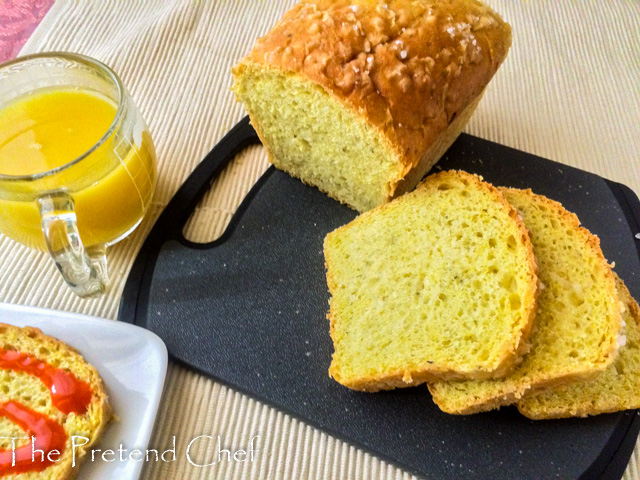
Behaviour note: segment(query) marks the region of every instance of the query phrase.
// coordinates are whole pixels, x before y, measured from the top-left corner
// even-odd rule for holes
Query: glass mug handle
[[[64,192],[57,192],[41,196],[38,200],[39,209],[41,218],[41,228],[50,254],[66,282],[76,294],[82,297],[87,297],[103,293],[108,285],[108,275],[105,251],[106,247],[102,245],[89,248],[84,247],[79,233],[73,198]]]

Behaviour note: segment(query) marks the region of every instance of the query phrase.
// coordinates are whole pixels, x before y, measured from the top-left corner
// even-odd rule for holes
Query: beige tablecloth
[[[256,37],[265,33],[294,0],[140,1],[96,2],[59,1],[54,5],[21,53],[61,50],[85,53],[110,65],[120,74],[151,127],[158,153],[160,178],[151,214],[132,236],[108,251],[113,285],[108,295],[92,300],[79,300],[62,283],[51,261],[44,255],[30,250],[0,235],[0,301],[77,312],[115,319],[121,291],[133,259],[149,227],[184,179],[210,149],[245,113],[230,92],[230,67],[249,49]],[[514,26],[513,48],[489,88],[466,132],[593,172],[624,183],[640,194],[640,9],[637,1],[537,1],[492,0],[488,1]],[[301,479],[409,479],[410,475],[271,408],[180,367],[171,364],[151,446],[168,449],[174,435],[178,443],[177,461],[146,464],[143,479]],[[209,193],[188,227],[190,238],[208,241],[221,233],[246,192],[267,166],[262,149],[256,146],[229,168]],[[223,445],[246,446],[253,435],[260,435],[257,458],[252,462],[227,462],[199,469],[189,463],[184,454],[188,441],[200,435],[222,436]],[[217,445],[199,442],[190,455],[197,463],[211,457]],[[637,447],[624,478],[638,480],[640,451]]]

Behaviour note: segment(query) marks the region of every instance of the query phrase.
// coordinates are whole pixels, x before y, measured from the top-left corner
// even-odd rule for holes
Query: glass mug
[[[105,248],[124,238],[138,226],[150,204],[157,178],[155,151],[148,128],[117,75],[102,63],[81,55],[66,53],[46,53],[22,57],[0,66],[0,232],[27,246],[49,252],[68,285],[80,296],[90,296],[104,292],[108,284]]]

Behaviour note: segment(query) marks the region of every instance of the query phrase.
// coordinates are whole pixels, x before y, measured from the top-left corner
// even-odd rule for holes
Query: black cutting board
[[[248,194],[223,236],[210,244],[195,244],[182,237],[183,226],[202,196],[230,159],[247,145],[259,142],[246,117],[215,147],[184,184],[158,220],[142,248],[125,287],[119,315],[120,319],[148,328],[164,339],[172,358],[278,408],[426,479],[472,479],[621,478],[640,428],[639,415],[633,411],[581,419],[533,422],[519,415],[514,408],[470,416],[454,416],[441,413],[433,403],[425,386],[374,394],[349,391],[329,378],[327,372],[332,352],[326,317],[328,299],[322,245],[325,234],[355,218],[357,213],[272,167],[268,170]],[[461,135],[435,169],[460,169],[483,175],[485,179],[497,185],[526,188],[559,201],[578,215],[584,225],[601,238],[603,251],[636,298],[640,298],[640,242],[633,238],[640,229],[640,202],[630,189],[592,174],[465,134]]]

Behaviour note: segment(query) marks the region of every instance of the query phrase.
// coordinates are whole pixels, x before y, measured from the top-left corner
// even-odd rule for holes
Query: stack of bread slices
[[[476,176],[456,170],[428,176],[415,191],[359,216],[354,221],[328,234],[324,244],[330,300],[330,330],[335,350],[329,372],[336,381],[354,390],[371,391],[411,386],[427,382],[435,403],[446,413],[469,414],[515,404],[525,416],[537,419],[588,415],[640,407],[640,309],[602,254],[598,238],[581,226],[578,218],[554,201],[529,191],[494,187]]]

